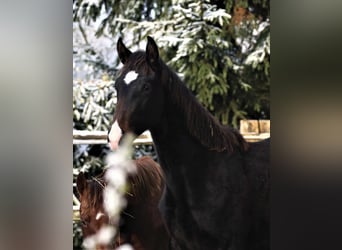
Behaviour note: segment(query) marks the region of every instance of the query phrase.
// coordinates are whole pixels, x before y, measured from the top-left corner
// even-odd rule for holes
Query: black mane
[[[165,65],[166,69],[165,82],[167,83],[165,87],[168,89],[168,93],[171,93],[170,100],[174,100],[174,103],[183,114],[186,120],[186,125],[190,134],[200,141],[201,144],[211,150],[220,151],[218,152],[225,151],[232,153],[236,149],[243,151],[247,150],[248,144],[237,130],[226,126],[221,125],[215,117],[201,105],[190,91],[175,73]]]

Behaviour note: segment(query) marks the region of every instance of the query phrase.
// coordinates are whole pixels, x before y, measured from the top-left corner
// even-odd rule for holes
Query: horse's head
[[[120,59],[124,66],[120,71],[115,82],[115,88],[117,92],[117,104],[112,126],[109,132],[108,138],[113,149],[117,148],[122,133],[130,132],[138,136],[144,131],[158,126],[161,118],[164,102],[164,94],[161,83],[162,79],[162,66],[163,62],[160,60],[157,45],[151,37],[148,37],[146,52],[140,51],[132,53],[123,43],[121,37],[118,41],[117,46],[117,51]]]
[[[98,180],[87,180],[82,172],[77,176],[77,189],[80,196],[80,215],[83,237],[86,238],[95,234],[99,231],[102,226],[108,224],[109,220],[104,210],[103,203],[103,184]],[[97,249],[108,249],[104,246],[97,246]]]
[[[159,165],[152,158],[144,156],[136,160],[137,172],[128,175],[127,181],[128,187],[125,197],[127,204],[123,211],[121,211],[117,234],[109,246],[97,245],[97,249],[114,249],[122,244],[129,243],[136,249],[166,249],[166,247],[156,247],[160,245],[167,246],[168,235],[158,208],[158,204],[164,187],[164,179]],[[103,172],[100,177],[87,180],[82,172],[77,176],[77,189],[80,195],[80,216],[82,224],[82,230],[84,238],[91,236],[99,232],[102,226],[111,224],[103,206],[103,191],[105,187],[104,176],[105,172]]]

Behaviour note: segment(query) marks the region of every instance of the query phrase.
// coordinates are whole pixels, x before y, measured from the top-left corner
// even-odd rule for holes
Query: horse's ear
[[[148,36],[147,38],[148,40],[146,48],[146,58],[148,63],[154,71],[158,69],[159,63],[159,53],[158,48],[155,42],[152,37]]]
[[[87,185],[87,181],[85,176],[83,172],[80,172],[78,176],[77,177],[76,184],[77,190],[80,195],[82,195],[82,194],[85,189]]]
[[[117,45],[117,49],[118,55],[120,59],[120,61],[124,64],[126,63],[129,57],[132,53],[123,43],[122,40],[121,36],[118,40]]]

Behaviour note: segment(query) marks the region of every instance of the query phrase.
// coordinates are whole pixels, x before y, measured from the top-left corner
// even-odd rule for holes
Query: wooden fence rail
[[[73,144],[107,144],[107,131],[86,131],[74,130],[73,133]],[[151,144],[153,143],[152,138],[150,134],[150,132],[146,131],[136,139],[133,143],[134,145],[141,144]]]
[[[262,140],[270,137],[270,120],[240,120],[240,131],[246,140],[250,142],[254,142]],[[87,131],[73,130],[73,144],[107,144],[107,131]],[[153,144],[152,138],[150,133],[147,131],[134,140],[133,145],[146,144]],[[73,199],[73,221],[79,220],[79,202],[74,194]]]
[[[270,120],[240,120],[240,131],[241,133],[247,141],[258,141],[270,137]],[[107,144],[107,131],[89,131],[73,130],[73,144]],[[133,144],[153,144],[152,138],[150,132],[146,131],[135,140]]]

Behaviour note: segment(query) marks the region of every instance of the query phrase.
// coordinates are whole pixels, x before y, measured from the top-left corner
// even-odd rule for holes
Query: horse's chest
[[[248,197],[247,193],[248,187],[244,173],[241,166],[234,166],[224,165],[220,162],[216,162],[216,164],[210,167],[205,167],[201,164],[196,165],[197,169],[193,166],[190,167],[183,164],[178,165],[176,174],[169,173],[170,186],[174,188],[173,190],[174,198],[172,219],[173,223],[174,231],[181,238],[185,236],[189,244],[189,239],[194,238],[191,241],[199,242],[202,237],[213,240],[216,239],[221,245],[230,240],[225,238],[229,230],[234,226],[235,221],[243,221],[245,217],[243,214],[248,201]],[[202,248],[192,248],[196,250]]]

